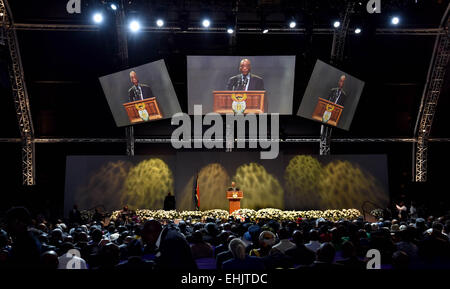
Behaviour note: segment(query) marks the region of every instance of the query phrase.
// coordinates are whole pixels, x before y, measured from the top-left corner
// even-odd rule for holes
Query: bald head
[[[249,60],[247,59],[242,59],[240,63],[240,67],[239,69],[241,73],[245,76],[251,71],[251,64]]]
[[[135,71],[131,71],[129,75],[130,75],[130,79],[132,83],[136,86],[137,86],[139,81],[138,80],[137,75]]]
[[[338,87],[342,89],[344,85],[345,79],[346,81],[346,76],[344,75],[342,75],[339,80]]]

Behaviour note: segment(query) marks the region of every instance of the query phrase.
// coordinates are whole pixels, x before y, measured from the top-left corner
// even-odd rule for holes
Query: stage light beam
[[[162,19],[158,19],[156,22],[156,24],[159,28],[160,27],[164,26],[164,21]]]
[[[202,22],[202,26],[206,28],[208,28],[209,27],[211,23],[210,20],[206,19],[205,18]]]
[[[394,25],[398,25],[400,21],[401,20],[397,17],[393,17],[391,20],[391,23]]]
[[[129,25],[129,29],[133,32],[137,32],[139,31],[141,27],[139,22],[135,20],[131,21]]]
[[[93,21],[98,24],[100,24],[103,20],[103,15],[100,13],[98,12],[94,14],[93,17]]]

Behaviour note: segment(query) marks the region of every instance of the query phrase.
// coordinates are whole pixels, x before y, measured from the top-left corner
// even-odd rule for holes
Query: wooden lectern
[[[128,116],[131,123],[136,123],[143,122],[151,120],[161,119],[162,115],[159,109],[158,104],[155,97],[154,97],[132,102],[124,103],[123,105],[126,111]]]
[[[265,97],[265,91],[213,91],[214,103],[214,107],[213,105],[214,112],[222,114],[234,113],[232,106],[235,99],[244,99],[246,107],[244,113],[256,113],[254,114],[264,113]]]
[[[319,99],[316,107],[312,116],[312,118],[319,121],[330,125],[337,126],[337,124],[339,120],[342,113],[342,111],[344,107],[335,103],[329,101],[325,99],[319,97]],[[326,113],[324,112],[329,111]]]
[[[240,209],[240,202],[243,197],[243,192],[241,191],[227,191],[226,194],[227,198],[229,201],[229,214],[230,214],[235,211]]]

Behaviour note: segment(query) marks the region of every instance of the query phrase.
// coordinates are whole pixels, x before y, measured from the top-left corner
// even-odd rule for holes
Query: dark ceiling
[[[365,10],[365,1],[357,1],[355,14],[351,18],[350,26],[363,25],[362,35],[348,34],[344,61],[339,67],[366,82],[350,131],[335,130],[332,136],[359,137],[412,137],[415,123],[435,40],[434,35],[380,35],[375,33],[376,28],[391,28],[388,18],[395,14],[401,17],[401,28],[437,28],[449,1],[435,0],[382,1],[382,14],[368,14]],[[125,137],[124,129],[116,127],[97,77],[121,70],[120,62],[117,56],[117,42],[112,11],[105,9],[107,20],[100,28],[88,31],[44,31],[21,29],[17,31],[30,101],[33,121],[37,137]],[[281,133],[287,137],[319,135],[320,124],[295,116],[316,60],[330,61],[332,34],[303,33],[299,34],[237,34],[235,46],[230,47],[229,35],[225,33],[154,33],[145,31],[135,35],[129,35],[129,68],[160,59],[165,60],[183,111],[187,111],[186,55],[296,55],[296,62],[293,116],[282,116]],[[289,16],[295,16],[301,28],[330,28],[331,22],[343,10],[342,1],[323,1],[241,0],[238,6],[238,27],[258,27],[262,16],[271,27],[285,28]],[[136,16],[149,26],[157,15],[164,15],[168,27],[180,26],[180,18],[187,13],[188,27],[197,27],[202,15],[209,14],[214,27],[225,27],[232,14],[233,1],[142,1],[126,1],[125,8],[127,17]],[[100,5],[102,1],[82,1],[82,14],[70,15],[66,12],[66,1],[49,0],[43,1],[9,0],[15,23],[68,24],[91,25],[92,12],[109,5]],[[5,62],[7,56],[5,47],[0,45],[0,81],[2,95],[9,95],[0,99],[0,137],[19,137],[12,97],[10,93]],[[431,137],[448,137],[443,108],[448,106],[449,89],[447,80],[435,119]],[[149,124],[136,126],[136,134],[144,136],[166,136],[171,134],[170,120],[163,120]]]

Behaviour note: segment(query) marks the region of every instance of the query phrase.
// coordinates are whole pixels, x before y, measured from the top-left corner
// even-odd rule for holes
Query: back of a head
[[[259,242],[262,247],[270,247],[274,245],[276,236],[270,231],[264,231],[260,233],[259,238]]]
[[[355,257],[356,253],[355,247],[351,241],[345,241],[342,245],[342,253],[345,258]]]
[[[91,235],[93,241],[96,243],[100,242],[102,238],[102,234],[101,230],[97,229],[94,229]]]
[[[0,229],[0,248],[4,248],[8,243],[8,236],[7,232],[2,229]]]
[[[439,233],[442,232],[443,228],[443,225],[437,221],[435,221],[432,223],[432,227],[433,231],[437,233],[438,231]]]
[[[409,257],[405,252],[401,251],[397,251],[393,253],[392,258],[392,264],[394,269],[407,269],[409,265]]]
[[[312,241],[318,241],[320,236],[319,235],[318,231],[314,229],[311,229],[309,232],[309,240]]]
[[[287,239],[291,236],[290,235],[287,229],[285,228],[281,228],[278,233],[278,236],[280,240]]]
[[[327,242],[328,243],[323,243],[320,247],[317,252],[317,260],[321,262],[332,263],[334,259],[335,255],[335,249],[333,245],[331,243]]]
[[[43,267],[43,268],[50,269],[57,269],[59,264],[59,261],[58,256],[56,252],[52,250],[48,251],[47,251],[41,254],[41,263]]]
[[[7,229],[10,234],[21,233],[25,232],[27,228],[27,227],[31,222],[31,215],[29,211],[24,207],[13,207],[7,211],[5,216],[5,220],[7,225]]]
[[[70,250],[75,248],[73,243],[68,242],[66,242],[62,244],[60,248],[60,255],[64,255],[65,254]]]
[[[238,238],[234,238],[234,239],[230,241],[229,245],[229,249],[235,259],[244,260],[246,255],[245,250],[246,247],[243,241]]]
[[[293,233],[292,238],[293,236],[293,240],[296,245],[300,245],[303,244],[304,240],[304,237],[302,231],[298,230],[295,230]]]
[[[202,233],[198,230],[196,231],[192,234],[192,238],[191,239],[193,243],[199,243],[203,242],[203,237]]]

